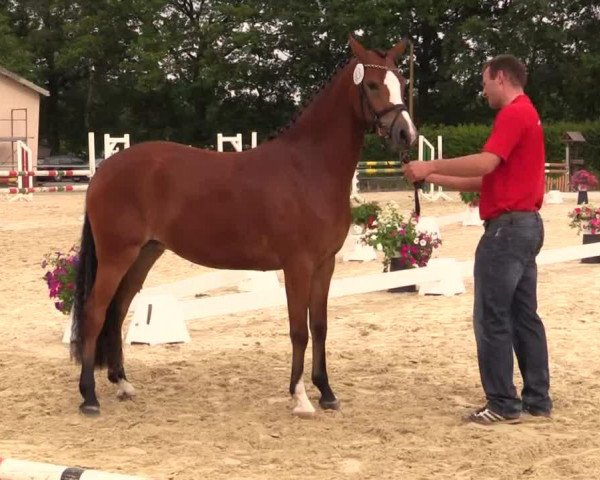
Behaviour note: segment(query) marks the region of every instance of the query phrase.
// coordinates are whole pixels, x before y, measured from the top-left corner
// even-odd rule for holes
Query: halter
[[[395,111],[396,113],[387,133],[387,138],[391,138],[393,128],[401,113],[408,110],[404,104],[393,105],[380,111],[375,110],[365,89],[364,78],[360,80],[360,87],[359,91],[360,97],[361,111],[364,119],[366,118],[364,109],[365,99],[369,112],[373,118],[371,128],[374,130],[376,126],[379,131],[383,131],[383,126],[381,119],[384,115]],[[418,190],[423,187],[423,182],[413,182],[414,189],[415,213],[418,218],[420,215],[420,204]],[[374,68],[394,72],[399,70],[376,64],[362,64],[364,68]],[[408,151],[402,152],[399,153],[399,160],[403,163],[408,163],[409,159],[407,155]]]

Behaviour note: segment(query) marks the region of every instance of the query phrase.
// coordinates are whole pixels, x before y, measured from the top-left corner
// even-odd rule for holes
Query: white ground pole
[[[285,289],[281,287],[276,289],[254,292],[235,293],[189,300],[182,303],[185,320],[193,320],[218,315],[224,315],[258,309],[284,306],[286,302]],[[434,265],[420,268],[337,279],[332,281],[329,295],[329,299],[350,295],[355,295],[433,281],[442,280],[445,272]],[[588,244],[541,251],[537,258],[537,265],[544,265],[582,259],[600,255],[600,243]],[[474,260],[457,262],[456,268],[460,270],[462,277],[472,277]]]
[[[0,457],[0,480],[150,480],[146,477],[143,477],[92,470],[76,467],[70,467],[58,465],[13,459]]]

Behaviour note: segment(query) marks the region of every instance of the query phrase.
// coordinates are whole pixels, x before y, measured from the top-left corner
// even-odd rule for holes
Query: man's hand
[[[402,171],[407,180],[408,180],[412,183],[418,182],[423,180],[432,173],[432,168],[431,162],[419,161],[412,161],[402,167]]]

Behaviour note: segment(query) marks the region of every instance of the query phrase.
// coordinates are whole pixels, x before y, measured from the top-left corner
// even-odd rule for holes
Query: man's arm
[[[482,177],[461,177],[444,175],[432,174],[425,178],[425,181],[455,190],[466,192],[478,192],[481,188]]]
[[[431,161],[432,169],[431,173],[461,177],[476,177],[485,175],[492,172],[501,161],[500,157],[492,153],[484,152],[450,159],[442,159]]]
[[[412,182],[419,181],[433,174],[437,174],[445,176],[466,177],[480,177],[492,172],[497,167],[501,160],[499,156],[493,153],[487,152],[483,152],[475,154],[449,159],[442,159],[422,162],[418,161],[413,161],[402,167],[403,172],[408,180]]]

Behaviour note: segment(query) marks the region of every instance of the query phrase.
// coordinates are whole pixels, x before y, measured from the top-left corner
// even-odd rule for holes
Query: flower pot
[[[363,224],[356,224],[352,223],[350,227],[350,231],[349,233],[353,235],[362,235],[364,234],[366,230],[366,226]]]
[[[463,226],[480,226],[484,224],[480,217],[479,210],[479,206],[468,206],[468,208],[464,215],[462,223]]]
[[[578,192],[577,203],[579,205],[583,204],[587,204],[589,203],[588,198],[588,194],[587,190],[581,190],[581,188]]]
[[[395,271],[409,269],[409,268],[404,266],[404,265],[399,257],[392,257],[390,260],[389,271]],[[410,293],[417,292],[417,288],[416,285],[409,285],[407,286],[397,287],[389,289],[388,288],[388,292],[393,293],[403,293],[407,292]]]
[[[583,233],[583,244],[597,243],[600,242],[600,234],[589,234]],[[600,263],[600,256],[592,257],[581,259],[581,263],[591,264],[595,264]]]

